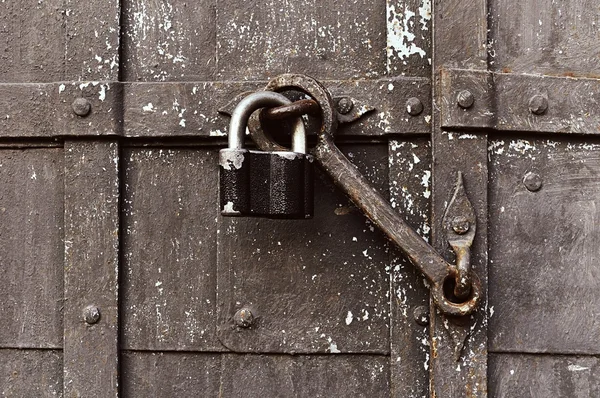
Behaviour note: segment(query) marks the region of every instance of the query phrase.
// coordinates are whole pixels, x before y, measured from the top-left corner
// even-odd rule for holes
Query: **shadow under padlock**
[[[274,92],[259,92],[248,95],[240,102],[232,113],[228,136],[228,148],[221,150],[219,154],[220,176],[220,197],[221,215],[226,216],[248,216],[293,219],[301,219],[312,218],[314,211],[314,186],[313,157],[306,153],[306,135],[304,125],[301,119],[297,118],[293,126],[292,143],[292,151],[275,151],[267,152],[243,148],[244,135],[250,115],[259,108],[286,105],[293,102],[282,94]]]

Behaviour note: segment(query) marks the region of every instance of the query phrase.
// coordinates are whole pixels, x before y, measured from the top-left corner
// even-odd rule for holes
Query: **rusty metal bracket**
[[[442,97],[440,106],[442,127],[447,129],[454,128],[462,130],[469,129],[477,130],[488,129],[523,132],[591,134],[596,135],[600,133],[600,79],[544,76],[457,69],[441,69],[440,76]]]
[[[404,253],[423,274],[429,283],[433,298],[441,312],[448,315],[461,316],[472,313],[477,307],[481,294],[481,286],[476,275],[471,272],[467,273],[472,285],[465,299],[459,300],[446,294],[445,289],[448,280],[455,280],[457,275],[457,267],[448,263],[423,239],[406,223],[400,215],[341,152],[333,142],[333,135],[336,130],[338,121],[334,102],[326,88],[314,79],[304,75],[286,74],[274,79],[266,86],[266,90],[276,91],[297,90],[304,92],[319,104],[321,111],[322,126],[318,134],[318,142],[311,152],[320,168],[330,176],[334,182],[374,224],[378,226]],[[248,125],[252,138],[260,149],[267,151],[280,150],[283,148],[272,141],[261,128],[260,121],[256,120]]]

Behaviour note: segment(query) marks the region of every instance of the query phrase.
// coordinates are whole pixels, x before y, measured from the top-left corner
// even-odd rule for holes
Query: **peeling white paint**
[[[349,310],[345,319],[345,321],[346,325],[350,325],[352,323],[354,318],[352,312],[350,311]]]

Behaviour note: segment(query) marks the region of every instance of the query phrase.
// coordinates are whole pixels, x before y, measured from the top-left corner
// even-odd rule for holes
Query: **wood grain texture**
[[[9,1],[0,3],[0,27],[3,37],[0,41],[0,82],[45,82],[71,80],[117,80],[119,61],[118,57],[119,35],[119,2],[115,0],[94,0],[83,2],[72,0],[50,0],[44,1],[24,0],[15,2]]]
[[[497,398],[525,397],[532,398],[562,397],[579,398],[600,397],[600,358],[588,356],[581,357],[575,356],[519,355],[491,354],[489,363],[490,375],[490,396]]]
[[[510,71],[518,73],[529,73],[566,76],[600,77],[600,59],[597,55],[600,51],[600,6],[596,0],[559,0],[541,4],[535,1],[501,0],[492,0],[490,4],[491,52],[492,56],[490,66],[497,71]]]
[[[221,374],[221,355],[162,352],[126,352],[122,353],[122,396],[127,397],[144,397],[167,398],[176,397],[180,398],[211,397],[224,396],[219,393]],[[228,373],[225,377],[231,377]]]
[[[10,349],[0,349],[0,396],[5,397],[31,397],[50,398],[63,397],[63,391],[62,354],[60,350],[32,350]]]
[[[63,152],[61,148],[52,149],[0,150],[0,184],[3,188],[0,194],[0,212],[2,219],[0,226],[0,317],[3,321],[0,330],[0,347],[25,348],[62,348],[63,270]]]
[[[600,166],[599,146],[597,141],[569,140],[498,138],[490,143],[490,237],[490,350],[504,352],[524,352],[600,354],[598,319],[600,315],[600,300],[597,295],[600,284],[600,273],[596,259],[600,240],[597,229],[600,212],[598,207]],[[540,176],[543,186],[538,192],[530,192],[522,182],[528,172],[535,172]]]
[[[220,392],[222,397],[264,397],[281,398],[294,397],[305,398],[379,397],[384,398],[389,396],[389,357],[368,355],[354,356],[343,355],[337,356],[274,356],[229,354],[223,356],[222,369],[223,378]]]
[[[123,81],[201,81],[214,80],[216,69],[216,39],[215,8],[227,8],[226,3],[204,0],[189,2],[180,0],[160,1],[126,0],[122,2],[123,12]]]
[[[124,260],[123,285],[123,348],[153,350],[219,351],[223,349],[216,337],[216,244],[218,204],[217,151],[204,149],[162,149],[158,148],[132,149],[125,153],[125,181],[123,217],[124,232],[123,243]]]
[[[226,347],[237,352],[312,353],[389,353],[389,259],[386,239],[332,184],[326,176],[316,172],[315,191],[315,219],[301,221],[219,217],[218,262],[219,337]],[[382,193],[387,194],[387,145],[349,146],[342,147],[350,158]],[[232,317],[236,311],[245,306],[250,307],[258,320],[251,328],[240,330],[233,325]]]
[[[384,76],[386,72],[386,43],[385,0],[357,0],[342,3],[311,0],[296,2],[281,0],[262,0],[250,2],[230,2],[217,8],[217,79],[222,80],[257,80],[288,72],[305,73],[320,79],[370,78]]]
[[[118,315],[119,231],[119,145],[113,142],[83,141],[66,141],[65,146],[65,254],[64,277],[65,298],[64,321],[64,389],[67,396],[115,397],[118,393]],[[84,321],[83,310],[90,305],[96,306],[102,314],[97,324],[88,324]]]
[[[391,323],[390,337],[391,355],[390,364],[392,397],[420,398],[428,395],[429,379],[428,374],[430,354],[429,328],[416,322],[414,313],[419,313],[418,307],[422,307],[427,313],[429,306],[429,292],[425,285],[423,276],[402,255],[399,250],[392,248],[391,253]],[[431,166],[431,145],[428,139],[416,139],[414,140],[390,140],[389,149],[390,199],[393,207],[397,208],[411,227],[425,238],[429,239],[430,225]]]

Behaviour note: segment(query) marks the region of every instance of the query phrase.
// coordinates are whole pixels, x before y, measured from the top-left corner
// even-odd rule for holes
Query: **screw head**
[[[341,114],[347,114],[354,108],[354,104],[351,98],[347,97],[344,97],[339,99],[337,104],[338,112]]]
[[[546,97],[542,95],[535,95],[529,99],[529,109],[531,113],[537,115],[541,115],[545,114],[548,108],[548,101]]]
[[[460,235],[466,234],[470,229],[470,223],[466,217],[462,216],[456,216],[452,221],[452,228],[454,232]]]
[[[421,101],[417,98],[416,97],[412,97],[407,100],[406,105],[406,109],[408,113],[412,116],[416,116],[422,113],[423,109],[423,105]]]
[[[93,305],[90,305],[85,308],[83,312],[83,316],[86,323],[90,325],[96,324],[100,319],[101,315],[100,311],[98,307]]]
[[[540,175],[534,172],[530,172],[526,173],[523,179],[523,183],[528,190],[532,192],[535,192],[540,190],[543,184],[542,179]]]
[[[91,109],[91,103],[86,99],[81,97],[75,99],[72,104],[72,108],[75,114],[79,116],[84,117],[88,115],[90,113]]]
[[[249,308],[242,308],[236,312],[233,318],[234,322],[238,327],[243,328],[249,328],[254,322],[254,316]]]
[[[466,109],[470,108],[473,106],[475,99],[473,94],[468,90],[463,90],[458,93],[457,98],[457,103],[461,108]]]
[[[427,326],[429,323],[429,309],[425,306],[417,306],[413,312],[413,316],[416,323],[422,326]]]

